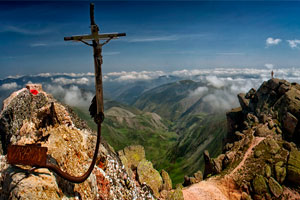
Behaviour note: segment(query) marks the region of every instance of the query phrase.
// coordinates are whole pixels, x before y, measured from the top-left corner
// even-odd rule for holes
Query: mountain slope
[[[162,170],[159,163],[164,162],[168,149],[176,143],[178,136],[174,131],[169,131],[169,129],[171,122],[162,118],[158,114],[147,112],[143,112],[131,106],[126,105],[113,101],[105,100],[105,119],[102,128],[102,134],[104,139],[117,151],[123,149],[127,146],[134,145],[140,145],[144,146],[147,158],[152,161],[155,167]],[[85,120],[90,127],[96,130],[96,126],[89,114],[88,109],[76,108],[76,107],[72,109],[77,113],[79,117]]]
[[[178,183],[183,181],[184,175],[190,175],[194,173],[199,170],[204,170],[204,161],[203,152],[208,149],[211,153],[212,156],[217,156],[222,152],[222,148],[223,140],[227,134],[226,123],[226,119],[224,114],[208,114],[202,113],[197,115],[191,115],[179,121],[175,128],[180,135],[178,139],[176,144],[170,149],[168,155],[168,159],[171,163],[170,167],[165,167],[168,171],[174,183]]]
[[[258,90],[252,89],[246,94],[239,94],[238,97],[240,102],[241,108],[232,110],[227,113],[228,131],[228,141],[232,141],[226,144],[223,153],[216,158],[211,158],[208,152],[204,153],[205,163],[204,176],[206,180],[183,189],[184,198],[196,200],[213,198],[226,200],[237,199],[300,199],[300,193],[299,187],[300,181],[300,154],[299,147],[300,141],[298,136],[299,128],[300,89],[300,85],[296,83],[290,83],[284,80],[276,79],[270,79],[262,84]],[[218,191],[222,191],[223,196],[218,196]],[[203,191],[208,195],[204,195],[198,191]]]
[[[204,84],[190,80],[184,80],[163,85],[150,90],[142,94],[133,105],[144,111],[154,112],[170,120],[174,120],[179,119],[182,113],[183,113],[198,100],[197,97],[189,96],[190,92],[195,90]]]

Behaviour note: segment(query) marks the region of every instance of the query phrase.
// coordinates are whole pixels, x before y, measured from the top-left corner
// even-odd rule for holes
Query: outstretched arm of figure
[[[103,46],[108,43],[112,38],[113,40],[113,37],[110,38],[101,44],[101,46]]]
[[[83,40],[78,40],[85,44],[89,46],[93,46],[94,45],[90,44],[87,42]]]

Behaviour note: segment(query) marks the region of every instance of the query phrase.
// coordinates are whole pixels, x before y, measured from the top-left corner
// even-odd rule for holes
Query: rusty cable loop
[[[64,179],[74,183],[82,183],[88,178],[92,171],[96,163],[98,153],[100,145],[101,137],[101,124],[104,118],[98,119],[94,118],[100,123],[97,123],[97,138],[96,145],[93,157],[90,165],[87,171],[82,175],[77,177],[73,176],[68,173],[63,171],[55,164],[48,162],[47,157],[47,147],[42,147],[36,144],[31,144],[23,146],[24,145],[9,145],[8,148],[7,159],[9,164],[16,165],[30,165],[34,167],[28,171],[32,172],[39,168],[46,168],[51,170]],[[101,116],[103,115],[98,115]]]

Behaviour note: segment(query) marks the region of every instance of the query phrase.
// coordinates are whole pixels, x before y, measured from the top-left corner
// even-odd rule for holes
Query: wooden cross
[[[91,34],[89,35],[82,35],[78,36],[64,37],[65,42],[66,41],[78,41],[93,47],[94,57],[95,79],[96,93],[97,111],[97,115],[103,115],[104,111],[103,104],[103,96],[102,75],[102,66],[103,62],[102,57],[102,46],[103,46],[108,43],[111,39],[117,39],[117,38],[122,36],[126,36],[126,33],[109,33],[99,34],[99,28],[96,24],[94,18],[94,5],[92,2],[90,5],[90,10],[91,30]],[[105,42],[101,43],[100,44],[100,40],[105,40]],[[92,41],[92,44],[90,44],[86,41]]]

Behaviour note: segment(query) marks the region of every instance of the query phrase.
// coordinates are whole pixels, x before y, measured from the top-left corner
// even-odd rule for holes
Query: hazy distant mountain
[[[189,80],[183,80],[185,81],[180,81],[166,84],[161,86],[159,86],[144,93],[139,97],[133,105],[143,110],[158,113],[158,114],[171,120],[175,120],[179,118],[183,113],[197,101],[197,97],[189,94],[195,90],[199,87],[205,85],[202,83],[196,82]]]
[[[139,97],[133,105],[137,107],[142,110],[146,111],[155,112],[164,117],[171,120],[178,120],[178,119],[191,114],[204,113],[223,113],[227,110],[239,104],[238,103],[235,97],[236,95],[231,89],[232,85],[210,85],[203,81],[182,80],[176,82],[165,84],[152,89],[145,92]]]
[[[77,91],[73,91],[73,93],[79,92],[78,90],[89,92],[93,94],[95,90],[94,80],[94,76],[92,73],[74,74],[75,73],[56,74],[44,73],[44,74],[9,77],[5,79],[0,80],[0,103],[12,92],[18,89],[22,88],[28,83],[38,83],[42,84],[45,91],[52,94],[63,101],[68,94],[70,94],[70,88],[75,87]],[[124,103],[131,104],[144,92],[150,89],[169,82],[175,81],[180,79],[180,77],[174,76],[167,76],[163,75],[151,79],[127,81],[121,81],[118,79],[112,79],[106,80],[104,77],[103,82],[104,96],[107,98],[116,100]],[[90,102],[91,98],[85,98],[81,99],[82,94],[77,94],[77,96],[74,100],[80,98],[80,100]],[[68,104],[72,102],[66,102]]]

